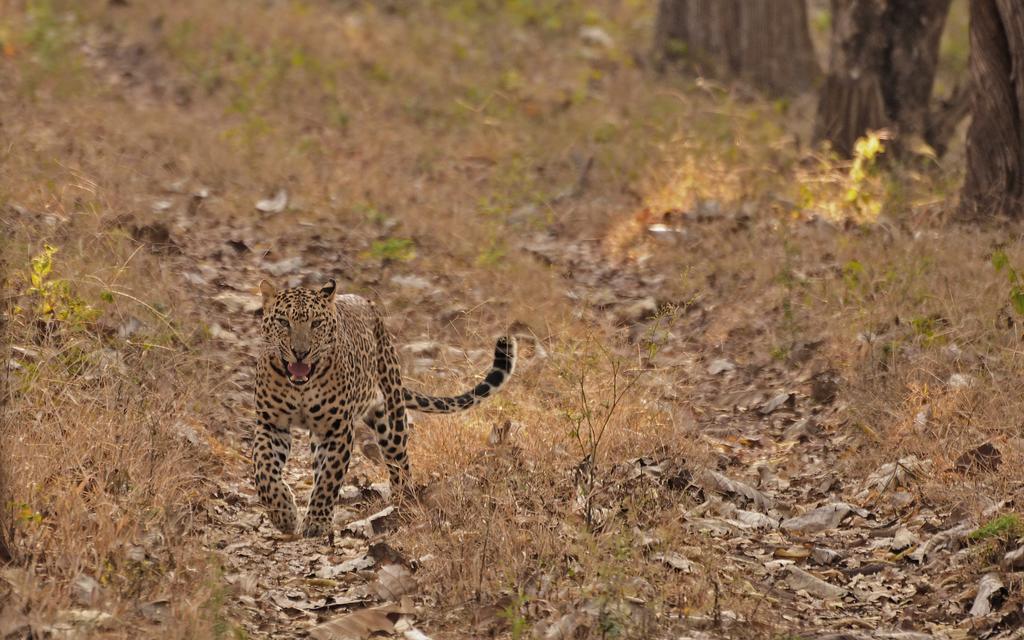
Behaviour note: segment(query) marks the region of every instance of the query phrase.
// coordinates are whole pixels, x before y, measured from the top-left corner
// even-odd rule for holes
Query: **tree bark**
[[[770,93],[779,94],[802,91],[810,87],[820,72],[815,56],[809,33],[805,0],[659,0],[656,24],[655,52],[661,62],[680,62],[701,74],[721,79],[740,78]]]
[[[951,0],[832,0],[833,27],[829,71],[820,97],[815,132],[815,140],[829,140],[836,151],[847,156],[851,155],[855,141],[869,130],[887,128],[899,148],[902,144],[929,134],[942,134],[929,125],[931,118],[929,106],[938,60],[939,44]]]
[[[1024,66],[1024,6],[1017,0],[972,0],[970,18],[970,72],[974,87],[972,117],[967,140],[967,172],[961,195],[961,215],[975,218],[1002,214],[1012,217],[1020,217],[1024,208],[1024,92],[1024,77],[1020,74]]]

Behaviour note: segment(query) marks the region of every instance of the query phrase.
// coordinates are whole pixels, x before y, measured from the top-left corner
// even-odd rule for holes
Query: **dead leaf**
[[[961,523],[961,524],[936,534],[916,549],[907,557],[911,560],[918,563],[923,563],[930,554],[958,543],[965,538],[973,529],[972,523]]]
[[[786,428],[783,437],[783,441],[788,442],[801,442],[809,440],[819,435],[820,431],[817,424],[817,420],[812,416],[808,416],[794,423]]]
[[[415,609],[412,605],[411,599],[405,597],[401,604],[389,604],[371,608],[363,609],[341,616],[310,629],[309,636],[315,640],[363,640],[378,632],[391,633],[395,632],[395,622],[403,615],[415,614]]]
[[[698,475],[698,481],[704,489],[720,493],[737,495],[748,499],[757,507],[763,511],[767,511],[772,508],[773,502],[769,497],[751,486],[742,482],[732,479],[714,470],[706,470]]]
[[[364,519],[352,522],[345,526],[345,530],[366,538],[371,538],[384,532],[393,529],[396,525],[395,518],[391,517],[396,511],[396,507],[392,505]]]
[[[782,521],[779,526],[783,530],[790,531],[817,532],[835,528],[852,512],[865,518],[869,515],[867,511],[853,507],[846,503],[838,502],[830,504]]]
[[[708,374],[714,376],[735,370],[736,366],[731,361],[724,359],[715,359],[710,362],[707,368]]]
[[[991,442],[987,442],[965,452],[958,457],[954,464],[953,470],[960,473],[983,473],[995,471],[1002,462],[1002,453]]]
[[[315,577],[323,579],[333,579],[341,575],[361,570],[368,569],[375,565],[375,560],[371,557],[365,555],[361,555],[356,557],[347,559],[339,564],[322,566],[314,573]]]
[[[797,560],[807,558],[811,556],[811,550],[805,547],[798,547],[778,548],[772,553],[775,558],[792,559]]]
[[[978,591],[969,613],[973,617],[985,616],[992,612],[994,607],[998,607],[1002,600],[1006,595],[1006,588],[1001,579],[998,573],[992,572],[986,574],[979,580]]]
[[[373,586],[373,590],[384,600],[396,601],[404,595],[413,593],[419,588],[416,580],[405,566],[398,564],[388,564],[381,567],[377,575],[377,579]]]
[[[514,434],[520,430],[521,426],[518,422],[514,422],[506,419],[503,423],[495,425],[490,432],[488,440],[489,445],[493,446],[497,446],[505,444],[509,442]]]
[[[867,478],[862,489],[856,496],[858,500],[865,500],[873,493],[882,493],[886,491],[892,491],[898,488],[908,486],[912,480],[916,480],[930,474],[933,466],[931,460],[921,460],[912,455],[881,466]]]
[[[697,564],[675,552],[668,552],[655,554],[651,556],[652,559],[660,562],[676,570],[687,574],[692,573]]]
[[[828,599],[842,598],[847,593],[846,589],[831,584],[794,565],[790,565],[786,568],[788,572],[787,583],[794,591],[804,591],[811,595],[819,598]]]
[[[77,626],[87,626],[99,628],[110,628],[114,622],[114,618],[111,614],[101,611],[93,609],[72,609],[68,610],[62,610],[57,613],[57,621]]]
[[[795,402],[795,394],[788,392],[780,392],[763,403],[759,409],[759,412],[764,415],[770,414],[780,409],[785,405],[792,407]]]

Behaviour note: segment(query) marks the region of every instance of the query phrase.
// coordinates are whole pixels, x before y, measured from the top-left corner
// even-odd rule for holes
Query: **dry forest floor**
[[[1024,638],[1022,385],[1024,373],[1017,267],[1024,263],[1019,226],[963,227],[949,222],[957,181],[955,148],[946,160],[876,166],[855,178],[848,164],[805,148],[813,98],[771,102],[736,89],[655,73],[646,62],[652,16],[643,2],[441,2],[60,2],[0,0],[0,220],[3,224],[5,377],[0,440],[0,638],[650,638]],[[258,347],[259,279],[293,286],[336,278],[342,289],[379,300],[402,347],[408,385],[435,393],[460,390],[486,369],[494,338],[507,330],[520,338],[521,362],[509,388],[471,413],[413,417],[413,496],[391,496],[372,441],[361,441],[338,512],[334,542],[283,537],[268,524],[250,484],[252,361]],[[298,434],[287,475],[302,504],[313,480],[304,434]]]

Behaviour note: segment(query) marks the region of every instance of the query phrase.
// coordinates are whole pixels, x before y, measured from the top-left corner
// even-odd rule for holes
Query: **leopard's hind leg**
[[[411,471],[407,453],[408,423],[404,403],[400,364],[392,339],[385,327],[381,318],[377,315],[375,325],[375,336],[377,344],[377,363],[378,383],[384,399],[383,416],[377,419],[378,411],[373,411],[374,421],[373,426],[377,440],[387,465],[392,486],[397,489],[405,487],[411,478]]]

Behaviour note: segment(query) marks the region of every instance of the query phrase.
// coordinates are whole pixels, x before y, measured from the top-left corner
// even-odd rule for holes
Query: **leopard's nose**
[[[301,351],[292,349],[295,356],[297,362],[304,362],[306,357],[309,353],[309,349]]]

